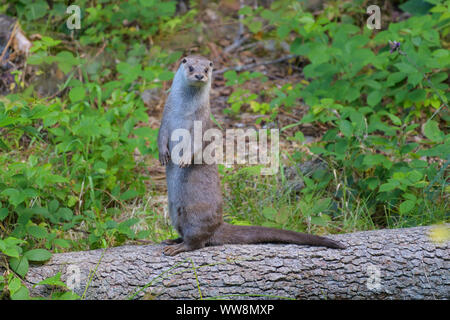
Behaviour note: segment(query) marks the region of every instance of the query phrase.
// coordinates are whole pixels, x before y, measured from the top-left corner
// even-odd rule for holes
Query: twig
[[[239,48],[239,51],[244,51],[252,48],[260,44],[263,41],[258,41],[244,45],[240,45],[242,46]]]
[[[250,64],[233,67],[224,68],[213,72],[214,75],[221,74],[225,73],[225,72],[230,70],[241,71],[248,70],[261,65],[266,65],[273,64],[285,61],[293,58],[297,56],[293,54],[292,54],[273,60],[258,62]]]
[[[92,62],[94,60],[103,52],[105,48],[108,43],[109,42],[105,41],[102,46],[94,56],[93,58],[89,59],[88,63],[89,62]]]
[[[282,109],[279,109],[279,112],[283,115],[294,119],[301,122],[302,118],[293,114],[287,112]]]
[[[11,43],[13,36],[14,38],[15,30],[17,29],[18,25],[18,21],[16,21],[16,22],[11,33],[7,43],[0,57],[0,63],[3,60],[4,56],[5,55],[7,50]]]
[[[102,46],[94,56],[87,61],[87,63],[89,63],[96,59],[104,50],[108,42],[104,42]],[[68,82],[67,80],[62,89],[58,90],[57,92],[50,96],[45,99],[48,101],[54,98],[63,92],[67,87]],[[81,65],[78,65],[75,70],[72,71],[68,78],[71,78],[78,69],[79,74],[81,71]]]
[[[248,35],[242,36],[244,35],[238,35],[232,44],[227,47],[222,51],[225,53],[229,53],[233,51],[237,48],[241,46],[245,41],[247,41],[250,36]]]
[[[242,45],[242,43],[246,41],[249,37],[250,36],[243,36],[244,32],[244,28],[243,21],[244,16],[241,14],[239,14],[239,23],[238,34],[232,44],[224,49],[223,52],[225,53],[229,53]],[[244,1],[240,0],[240,9],[242,9],[244,5]]]

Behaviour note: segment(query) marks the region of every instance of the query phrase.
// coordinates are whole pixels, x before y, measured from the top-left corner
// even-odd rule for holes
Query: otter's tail
[[[345,249],[344,245],[338,242],[325,237],[285,230],[258,226],[249,226],[231,225],[224,222],[217,230],[210,241],[210,245],[233,244],[246,244],[269,243],[281,243],[305,245],[318,246],[323,246],[338,249]]]

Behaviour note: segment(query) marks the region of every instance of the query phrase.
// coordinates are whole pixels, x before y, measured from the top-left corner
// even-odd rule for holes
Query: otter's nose
[[[196,74],[195,77],[197,80],[202,80],[204,76],[201,74]]]

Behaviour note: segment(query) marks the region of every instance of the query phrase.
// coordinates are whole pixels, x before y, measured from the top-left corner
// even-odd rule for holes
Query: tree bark
[[[61,271],[61,279],[73,287],[76,293],[86,299],[125,299],[129,298],[164,299],[198,299],[202,298],[261,299],[273,298],[314,299],[448,299],[450,295],[450,253],[448,241],[440,244],[430,240],[429,234],[432,227],[417,227],[404,229],[388,229],[329,236],[349,246],[344,251],[317,247],[275,244],[253,245],[227,245],[207,248],[170,257],[162,253],[163,245],[132,245],[82,252],[56,254],[44,265],[32,265],[26,277],[26,281],[32,295],[48,296],[52,288],[42,285],[32,288],[34,284]]]

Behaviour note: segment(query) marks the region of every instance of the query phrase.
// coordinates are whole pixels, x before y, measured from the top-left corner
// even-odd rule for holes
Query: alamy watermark
[[[79,6],[77,5],[71,5],[66,9],[66,13],[71,15],[70,16],[66,21],[66,25],[69,30],[72,30],[77,29],[77,30],[81,29],[81,10]]]
[[[66,283],[67,287],[73,291],[74,290],[78,288],[80,288],[81,282],[81,273],[80,268],[76,265],[68,265],[66,272],[67,272],[67,278]]]
[[[203,132],[201,121],[194,121],[193,132],[193,138],[189,130],[181,128],[174,130],[170,138],[174,143],[171,153],[171,160],[174,164],[183,166],[191,164],[218,164],[231,165],[235,163],[240,164],[261,165],[266,166],[261,168],[261,174],[266,175],[277,174],[279,166],[279,129],[270,129],[270,152],[269,154],[268,137],[269,129],[259,129],[257,132],[254,128],[245,129],[229,129],[225,130],[225,141],[223,134],[219,129],[211,128]],[[225,156],[224,153],[224,143],[225,145]]]
[[[366,285],[367,289],[373,291],[381,289],[381,274],[380,269],[378,266],[374,265],[368,265],[366,270],[368,277],[366,283]]]
[[[371,14],[367,20],[367,27],[372,30],[375,29],[381,29],[381,11],[379,6],[375,5],[370,5],[367,9],[367,14]]]

